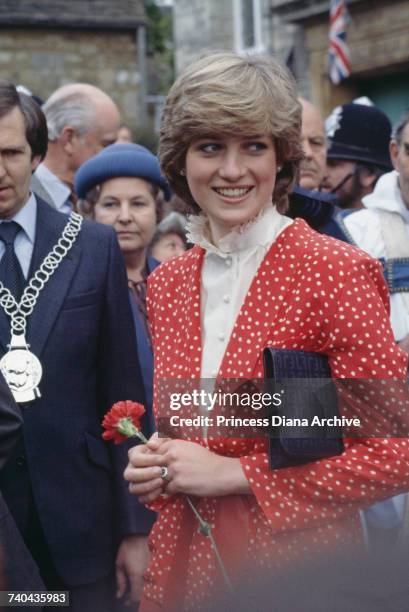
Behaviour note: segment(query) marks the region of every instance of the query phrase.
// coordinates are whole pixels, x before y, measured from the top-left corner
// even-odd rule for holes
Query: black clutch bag
[[[306,463],[338,455],[344,451],[341,427],[325,426],[327,418],[339,417],[338,400],[337,392],[331,376],[328,360],[325,356],[311,352],[273,348],[268,347],[263,352],[266,391],[271,394],[280,392],[283,402],[270,413],[271,422],[277,424],[272,426],[269,438],[269,459],[270,469],[277,469]],[[313,425],[314,417],[318,417],[320,424]],[[308,426],[298,424],[308,422]]]

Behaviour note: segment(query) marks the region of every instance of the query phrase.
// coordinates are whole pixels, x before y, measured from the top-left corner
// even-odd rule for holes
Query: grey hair
[[[74,93],[63,97],[59,96],[53,99],[53,95],[43,106],[42,109],[46,117],[48,130],[48,135],[49,141],[55,141],[60,135],[64,127],[69,126],[73,128],[78,135],[82,135],[91,129],[96,119],[96,115],[94,106],[87,96],[78,93]]]
[[[406,109],[405,113],[403,115],[398,122],[394,127],[392,135],[392,137],[397,143],[400,147],[401,143],[403,130],[404,130],[407,124],[409,124],[409,109]]]

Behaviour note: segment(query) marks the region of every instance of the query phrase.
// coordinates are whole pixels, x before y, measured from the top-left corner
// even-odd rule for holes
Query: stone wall
[[[138,86],[141,77],[138,71],[136,33],[131,31],[93,31],[65,30],[54,27],[53,29],[0,28],[0,76],[17,84],[23,84],[45,100],[58,86],[72,82],[86,82],[96,85],[112,96],[121,110],[122,120],[134,128],[138,128],[139,107]]]
[[[174,0],[174,11],[173,15],[174,31],[175,63],[176,73],[178,74],[195,59],[206,51],[213,50],[225,50],[234,48],[234,33],[232,1],[208,0]]]
[[[178,74],[187,66],[199,56],[207,51],[216,50],[235,50],[236,43],[234,28],[234,17],[233,0],[174,0],[174,8],[173,12],[175,59],[176,73]],[[276,53],[272,38],[272,30],[273,26],[270,0],[260,0],[262,40],[264,53]]]

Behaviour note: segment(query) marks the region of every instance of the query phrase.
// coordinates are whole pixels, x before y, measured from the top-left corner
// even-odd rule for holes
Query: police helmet
[[[389,152],[389,144],[391,136],[391,124],[387,116],[379,109],[374,106],[355,103],[349,103],[334,108],[325,123],[326,133],[329,143],[327,154],[327,159],[342,159],[372,164],[388,170],[392,168]]]

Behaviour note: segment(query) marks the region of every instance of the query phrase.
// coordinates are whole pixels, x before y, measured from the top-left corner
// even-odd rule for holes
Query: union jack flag
[[[346,43],[346,31],[349,15],[346,6],[345,0],[330,0],[330,17],[329,40],[329,49],[328,53],[329,59],[329,75],[332,82],[336,85],[351,74],[351,66],[348,46]]]

